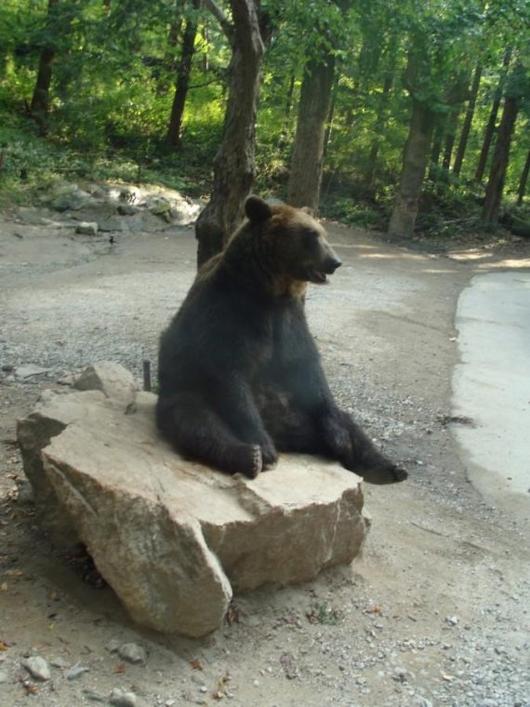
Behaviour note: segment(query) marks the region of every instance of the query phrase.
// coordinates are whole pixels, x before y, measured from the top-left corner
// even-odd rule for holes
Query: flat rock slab
[[[159,437],[154,422],[155,395],[138,392],[135,404],[111,397],[100,389],[66,393],[45,392],[33,413],[17,424],[26,474],[31,482],[46,525],[69,542],[76,537],[86,545],[98,569],[138,623],[163,632],[177,632],[194,637],[205,635],[221,625],[234,591],[247,591],[269,582],[282,585],[313,579],[323,567],[350,563],[359,550],[366,532],[360,478],[334,463],[300,455],[282,455],[277,466],[254,480],[224,474],[181,458]]]

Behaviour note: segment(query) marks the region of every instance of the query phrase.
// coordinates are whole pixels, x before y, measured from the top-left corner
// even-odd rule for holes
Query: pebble
[[[99,694],[93,690],[91,689],[85,689],[81,692],[87,700],[95,702],[100,702],[102,703],[107,701],[105,697]]]
[[[415,698],[414,703],[414,707],[433,707],[433,703],[431,701],[424,697],[419,696]]]
[[[0,670],[0,684],[5,683],[8,681],[8,675],[6,671],[2,670]]]
[[[116,707],[136,707],[137,703],[137,696],[132,692],[127,692],[117,688],[114,688],[110,694],[108,700],[110,704]]]
[[[123,659],[129,662],[134,664],[145,663],[147,658],[145,649],[141,646],[135,643],[126,643],[119,646],[118,651],[119,656]]]
[[[50,668],[46,660],[39,656],[33,656],[22,661],[22,665],[30,674],[35,680],[46,681],[51,678]]]
[[[457,616],[447,616],[446,619],[446,623],[451,626],[456,626],[459,622],[459,620]]]
[[[67,671],[66,676],[67,680],[74,680],[90,670],[88,667],[80,665],[78,662]]]
[[[106,645],[106,650],[110,652],[111,653],[117,652],[121,644],[120,640],[115,639],[111,639]]]
[[[76,229],[77,234],[93,236],[97,235],[98,231],[98,226],[97,222],[80,222]]]
[[[51,369],[43,368],[36,365],[30,364],[26,364],[28,365],[18,366],[15,370],[15,377],[20,379],[24,379],[40,375],[47,373]]]

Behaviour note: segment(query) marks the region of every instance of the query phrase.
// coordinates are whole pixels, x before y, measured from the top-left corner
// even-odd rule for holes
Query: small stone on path
[[[83,666],[77,663],[71,667],[66,674],[67,680],[74,680],[90,670],[87,666]]]
[[[51,675],[49,666],[46,660],[39,656],[33,656],[22,661],[22,665],[30,674],[35,680],[46,681],[50,679]]]
[[[95,222],[87,222],[81,221],[76,228],[76,233],[83,235],[96,236],[98,232],[98,224]]]
[[[109,703],[117,707],[136,707],[137,703],[137,699],[136,695],[132,692],[127,692],[117,688],[112,690],[112,691],[109,697]]]
[[[146,662],[146,653],[145,649],[137,644],[131,642],[123,644],[118,648],[118,653],[121,658],[133,664],[144,663]]]

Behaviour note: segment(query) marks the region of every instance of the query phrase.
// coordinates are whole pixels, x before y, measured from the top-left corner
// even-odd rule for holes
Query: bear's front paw
[[[270,438],[264,440],[261,445],[261,449],[264,468],[268,468],[276,464],[278,460],[278,453],[271,439]]]

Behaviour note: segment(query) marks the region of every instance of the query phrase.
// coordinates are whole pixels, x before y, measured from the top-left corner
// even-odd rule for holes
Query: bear
[[[158,371],[159,395],[156,407],[156,420],[159,430],[181,455],[232,474],[240,473],[251,479],[277,462],[279,452],[294,452],[319,455],[335,460],[369,482],[382,484],[404,480],[408,473],[379,452],[363,430],[333,400],[305,314],[305,293],[309,282],[322,286],[342,263],[328,242],[323,226],[306,210],[279,203],[271,204],[253,194],[245,200],[245,222],[232,234],[223,251],[203,264],[182,305],[160,338]]]

